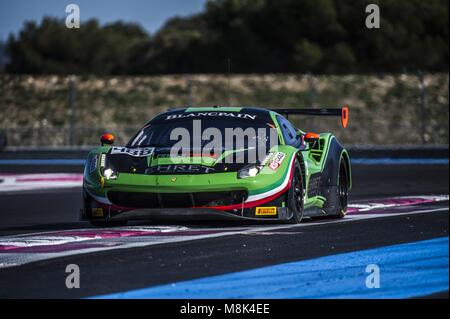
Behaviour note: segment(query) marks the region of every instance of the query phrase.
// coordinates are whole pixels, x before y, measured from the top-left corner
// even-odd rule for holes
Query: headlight
[[[260,168],[256,166],[250,166],[244,168],[238,172],[238,178],[243,178],[254,177],[260,172]]]
[[[118,174],[114,170],[110,168],[106,168],[103,172],[103,177],[104,175],[105,179],[109,180],[110,179],[116,179],[118,178]]]
[[[263,160],[259,164],[249,165],[238,171],[238,178],[243,178],[254,177],[258,174],[259,174],[263,167],[266,166],[273,154],[271,151],[270,153],[265,156]]]
[[[106,155],[107,154],[101,154],[100,157],[100,170],[105,179],[108,180],[117,179],[118,177],[118,173],[116,169],[109,164],[107,164]]]

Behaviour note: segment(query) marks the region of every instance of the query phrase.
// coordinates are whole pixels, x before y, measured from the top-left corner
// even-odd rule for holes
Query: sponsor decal
[[[97,156],[93,156],[90,162],[90,166],[89,169],[90,173],[93,173],[96,169],[97,168],[98,156],[96,155]]]
[[[273,170],[277,170],[282,163],[286,156],[285,154],[281,152],[277,152],[274,156],[269,165],[269,167]]]
[[[255,215],[258,216],[270,216],[277,215],[277,208],[275,207],[258,207],[257,206]]]
[[[272,152],[270,152],[267,156],[266,154],[266,158],[265,156],[261,163],[261,167],[262,167],[266,166],[269,161],[272,157],[274,153]]]
[[[232,112],[191,112],[193,113],[168,115],[165,120],[177,119],[182,118],[188,118],[209,117],[226,117],[239,118],[246,119],[255,120],[257,116],[255,115],[248,114],[244,113]]]
[[[101,168],[105,167],[106,163],[106,154],[104,154],[102,153],[100,157],[100,167],[103,167]]]
[[[173,174],[177,173],[180,174],[203,173],[210,173],[214,171],[214,168],[209,167],[200,165],[191,165],[179,164],[176,164],[172,165],[160,165],[149,168],[146,170],[146,174]]]
[[[321,174],[319,173],[315,173],[317,174],[312,174],[309,181],[308,197],[312,197],[317,195],[321,180]]]
[[[117,147],[113,147],[111,150],[111,154],[127,154],[134,157],[144,157],[152,155],[154,152],[154,147],[140,148],[135,148]]]
[[[95,217],[103,217],[103,208],[92,208],[92,216]]]

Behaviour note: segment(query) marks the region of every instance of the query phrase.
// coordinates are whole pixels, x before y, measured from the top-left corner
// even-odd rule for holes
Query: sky
[[[206,0],[0,0],[0,40],[6,40],[10,33],[18,34],[24,22],[29,20],[40,21],[45,16],[50,16],[64,18],[67,16],[65,9],[67,5],[73,3],[78,5],[80,9],[80,13],[81,23],[92,18],[97,18],[102,24],[120,20],[127,22],[134,22],[139,24],[152,34],[161,27],[168,18],[175,16],[188,16],[200,12],[204,7]]]

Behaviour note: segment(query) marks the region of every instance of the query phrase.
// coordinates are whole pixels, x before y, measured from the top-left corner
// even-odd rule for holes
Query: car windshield
[[[200,147],[212,147],[211,143],[214,143],[214,147],[219,147],[226,150],[245,148],[264,145],[269,148],[278,143],[278,137],[274,125],[270,123],[230,118],[225,120],[222,118],[211,118],[199,120],[182,118],[169,121],[159,121],[155,123],[151,123],[145,127],[132,138],[126,146],[130,148],[145,147],[172,147],[183,140],[183,147],[189,148]]]

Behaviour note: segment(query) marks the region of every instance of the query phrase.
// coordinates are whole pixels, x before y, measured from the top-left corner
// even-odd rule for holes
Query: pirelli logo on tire
[[[277,208],[275,207],[258,207],[257,206],[255,215],[258,216],[272,216],[277,215]]]

